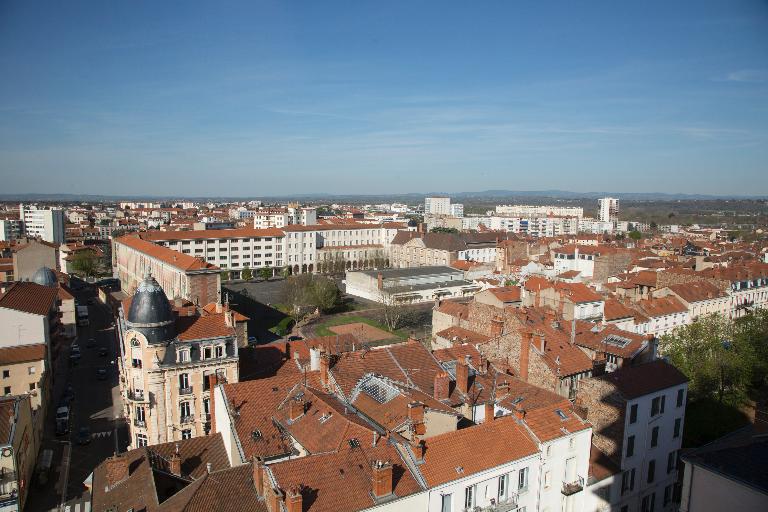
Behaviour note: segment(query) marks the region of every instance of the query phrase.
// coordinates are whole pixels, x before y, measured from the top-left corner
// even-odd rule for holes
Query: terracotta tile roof
[[[129,477],[109,488],[107,484],[106,471],[106,460],[96,467],[93,474],[93,486],[92,503],[94,510],[106,510],[113,506],[117,510],[127,510],[131,508],[148,512],[182,510],[173,506],[175,501],[164,501],[169,497],[162,493],[159,497],[157,492],[164,493],[165,489],[158,489],[155,482],[156,478],[169,479],[178,486],[195,485],[194,481],[203,478],[207,471],[206,464],[211,463],[214,472],[229,467],[228,457],[220,434],[209,435],[186,440],[139,448],[123,453],[129,464]],[[169,475],[167,459],[176,452],[177,446],[181,460],[181,471],[185,479],[179,479]]]
[[[633,304],[643,314],[651,318],[660,317],[674,314],[688,312],[687,308],[680,300],[673,296],[663,297],[642,300],[638,301]]]
[[[491,339],[491,338],[482,334],[456,326],[453,326],[436,333],[436,336],[459,343],[466,343],[479,344],[484,343]]]
[[[575,343],[580,346],[602,353],[606,353],[618,356],[624,358],[632,358],[641,352],[647,345],[647,339],[642,335],[623,330],[611,324],[602,327],[599,332],[593,332],[594,325],[583,321],[578,328],[579,332],[576,334]]]
[[[437,309],[441,313],[456,317],[464,320],[468,319],[469,315],[469,308],[467,304],[460,303],[448,301],[443,301]]]
[[[244,512],[248,511],[259,512],[268,512],[266,502],[257,495],[253,479],[253,470],[251,464],[245,464],[234,467],[218,470],[204,475],[168,500],[162,506],[163,511],[204,512]]]
[[[648,363],[623,367],[618,370],[593,378],[600,379],[613,384],[625,398],[629,400],[656,392],[688,382],[687,377],[673,366],[660,359]]]
[[[349,230],[372,229],[376,229],[382,227],[378,224],[350,223],[348,218],[346,224],[328,224],[306,225],[301,225],[293,224],[280,228],[285,232],[305,232],[316,231],[339,230]]]
[[[538,453],[537,445],[517,422],[514,417],[506,416],[475,426],[429,438],[425,442],[424,462],[419,468],[430,487],[442,484],[497,467],[503,464],[524,458]]]
[[[141,239],[152,241],[168,241],[191,240],[214,239],[236,239],[266,237],[283,237],[285,233],[281,229],[273,228],[260,229],[252,228],[239,228],[235,229],[207,230],[171,231],[147,231],[140,234]]]
[[[612,298],[605,299],[604,310],[604,317],[606,321],[618,320],[633,317],[633,310],[629,308],[616,299]]]
[[[32,344],[30,345],[19,345],[10,347],[0,348],[0,365],[8,365],[26,362],[37,361],[45,359],[46,355],[46,344]]]
[[[521,288],[516,286],[506,286],[504,287],[494,288],[490,288],[488,291],[494,295],[498,299],[503,302],[517,302],[521,301]]]
[[[581,272],[576,270],[568,270],[557,275],[557,277],[564,279],[572,279],[578,276]]]
[[[179,340],[184,341],[222,337],[236,335],[234,328],[227,326],[224,314],[215,314],[204,316],[179,316],[176,320],[176,327]]]
[[[591,444],[589,466],[589,473],[590,483],[594,482],[598,482],[621,472],[621,468],[612,461],[609,456],[602,452],[593,445]]]
[[[316,512],[350,512],[372,508],[376,503],[372,496],[372,465],[376,460],[389,461],[393,464],[393,491],[396,497],[403,497],[422,491],[420,486],[405,466],[397,451],[383,438],[372,448],[370,440],[360,442],[361,448],[346,448],[335,453],[305,457],[273,464],[269,467],[280,489],[300,488],[305,511]]]
[[[198,258],[172,250],[142,239],[134,235],[126,235],[119,238],[115,239],[115,243],[125,245],[148,256],[159,260],[167,264],[184,271],[193,271],[206,270],[217,271],[220,269],[214,265],[207,263],[204,259]]]
[[[524,422],[541,442],[547,442],[557,438],[561,437],[567,433],[574,433],[591,428],[590,424],[582,419],[576,414],[570,401],[566,399],[562,399],[557,403],[553,404],[548,407],[543,407],[531,410],[525,410]],[[561,417],[557,411],[561,412],[565,418]]]
[[[603,297],[594,291],[586,285],[582,283],[571,283],[555,282],[551,287],[558,291],[562,295],[566,296],[575,303],[599,302],[603,301]]]
[[[0,298],[0,307],[11,309],[41,316],[46,316],[55,308],[58,296],[58,288],[42,286],[31,282],[16,282],[7,288],[5,293]]]
[[[250,320],[250,318],[240,313],[233,308],[230,308],[232,311],[236,322],[241,322]],[[209,314],[216,314],[217,303],[210,303],[203,307],[204,311]],[[223,311],[226,311],[229,307],[223,304]]]
[[[695,281],[693,282],[685,283],[667,286],[671,291],[683,300],[689,303],[697,302],[727,297],[727,294],[711,283],[706,281]]]
[[[11,438],[12,427],[15,423],[16,416],[15,415],[15,405],[19,397],[4,397],[0,398],[0,443],[4,444],[8,444],[11,442]]]
[[[497,378],[497,388],[496,392],[498,405],[510,411],[517,410],[531,411],[543,408],[549,408],[554,405],[559,403],[564,399],[561,395],[511,376],[506,376],[502,378]]]

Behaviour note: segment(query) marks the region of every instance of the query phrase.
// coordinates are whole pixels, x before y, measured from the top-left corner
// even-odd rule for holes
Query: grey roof
[[[144,279],[139,285],[132,299],[126,320],[129,328],[142,333],[150,344],[173,340],[176,336],[175,317],[167,297],[162,288],[152,276],[147,274]]]
[[[37,284],[44,286],[51,287],[55,287],[59,284],[55,274],[51,269],[46,266],[42,266],[32,275],[31,281]]]
[[[417,267],[393,269],[389,269],[362,271],[358,271],[364,274],[375,277],[380,273],[383,279],[393,279],[410,277],[414,277],[434,275],[453,274],[458,276],[459,278],[463,278],[463,271],[446,266],[426,266],[422,267]]]
[[[425,290],[458,287],[469,287],[476,286],[477,288],[481,288],[473,283],[473,282],[461,279],[457,279],[455,280],[408,285],[385,287],[384,291],[390,294],[397,294],[405,292],[417,292]]]

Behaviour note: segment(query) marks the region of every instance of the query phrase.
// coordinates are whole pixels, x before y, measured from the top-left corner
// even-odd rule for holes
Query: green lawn
[[[341,315],[330,317],[321,323],[315,326],[315,336],[330,336],[337,335],[328,327],[357,323],[364,323],[374,327],[393,334],[392,338],[370,343],[372,346],[396,343],[400,342],[408,338],[408,333],[402,330],[391,331],[382,323],[367,317],[359,315]]]
[[[269,327],[269,331],[278,336],[285,336],[290,330],[294,322],[291,317],[285,317],[276,325],[270,328]]]
[[[744,426],[749,423],[749,419],[743,411],[733,406],[721,404],[715,400],[704,399],[696,401],[689,402],[686,409],[683,442],[683,448],[697,447],[712,441]]]

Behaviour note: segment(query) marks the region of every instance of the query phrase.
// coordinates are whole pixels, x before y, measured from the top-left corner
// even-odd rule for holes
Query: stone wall
[[[593,426],[593,433],[592,442],[599,450],[606,454],[617,464],[621,463],[626,407],[626,403],[612,384],[602,379],[596,378],[589,378],[580,381],[577,394],[576,405],[583,409],[587,419]]]
[[[613,253],[603,254],[595,258],[593,274],[593,281],[602,283],[607,282],[608,278],[627,270],[632,260],[632,254],[628,251],[619,251]]]

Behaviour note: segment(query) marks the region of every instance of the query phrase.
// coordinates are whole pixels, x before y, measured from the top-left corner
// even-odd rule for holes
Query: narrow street
[[[75,294],[79,304],[88,306],[91,325],[79,327],[77,342],[83,355],[78,363],[72,364],[69,360],[69,349],[62,351],[53,363],[54,382],[48,417],[46,422],[41,450],[48,448],[54,450],[54,459],[48,484],[44,486],[36,485],[30,492],[26,509],[32,511],[88,512],[90,508],[90,495],[84,483],[92,472],[93,468],[117,449],[121,451],[128,445],[127,430],[123,422],[118,385],[117,360],[117,349],[111,315],[103,304],[99,303],[94,291],[87,289]],[[68,434],[57,436],[55,432],[55,410],[63,401],[67,386],[73,386],[74,398],[70,404],[70,428]],[[78,444],[78,432],[83,426],[91,429],[87,444]],[[103,367],[107,372],[106,380],[98,380],[97,371]],[[107,348],[107,355],[98,355],[101,347]],[[89,337],[95,340],[95,346],[88,347]],[[93,304],[88,304],[89,298],[93,300]]]

